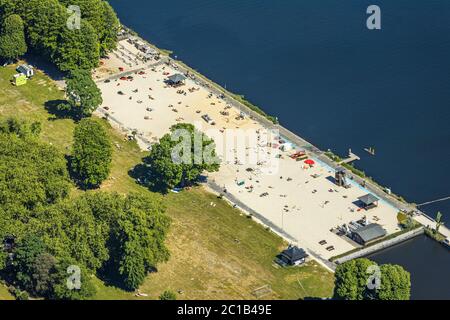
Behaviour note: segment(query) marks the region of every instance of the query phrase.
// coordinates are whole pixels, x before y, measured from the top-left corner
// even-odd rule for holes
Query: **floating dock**
[[[355,154],[350,150],[352,149],[349,149],[349,152],[348,157],[341,161],[341,165],[343,163],[347,163],[347,164],[355,161],[359,161],[360,159],[360,157]]]

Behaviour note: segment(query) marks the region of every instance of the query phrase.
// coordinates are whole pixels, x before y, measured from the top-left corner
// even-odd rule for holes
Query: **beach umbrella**
[[[315,163],[312,159],[308,159],[304,161],[304,163],[310,165],[314,165]]]

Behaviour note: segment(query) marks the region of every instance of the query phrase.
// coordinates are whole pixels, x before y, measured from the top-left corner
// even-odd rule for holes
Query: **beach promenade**
[[[228,103],[241,110],[269,130],[278,130],[283,137],[297,146],[306,150],[315,156],[315,157],[335,170],[342,166],[332,160],[321,150],[312,144],[286,128],[279,124],[275,124],[264,116],[252,110],[248,107],[235,99],[223,88],[199,74],[194,70],[183,64],[178,69],[183,72],[189,72],[197,75],[208,84],[208,88],[217,95],[225,95],[224,100]],[[346,171],[347,176],[360,185],[364,185],[367,190],[401,210],[407,212],[416,212],[414,219],[424,226],[429,226],[435,229],[436,221],[420,210],[413,204],[398,200],[398,198],[386,192],[384,188],[370,180],[359,176],[353,173],[349,170]],[[450,238],[450,230],[445,226],[441,226],[440,231],[445,237]],[[174,61],[169,58],[165,61]]]

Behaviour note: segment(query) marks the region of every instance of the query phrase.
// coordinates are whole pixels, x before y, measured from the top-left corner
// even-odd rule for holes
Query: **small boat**
[[[365,148],[363,149],[371,155],[374,156],[375,154],[375,148],[371,147],[367,148]]]

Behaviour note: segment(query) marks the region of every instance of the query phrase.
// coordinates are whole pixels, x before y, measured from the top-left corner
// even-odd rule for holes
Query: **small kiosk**
[[[15,75],[14,75],[12,83],[16,86],[21,86],[26,84],[27,82],[27,76],[22,73],[20,73]]]

